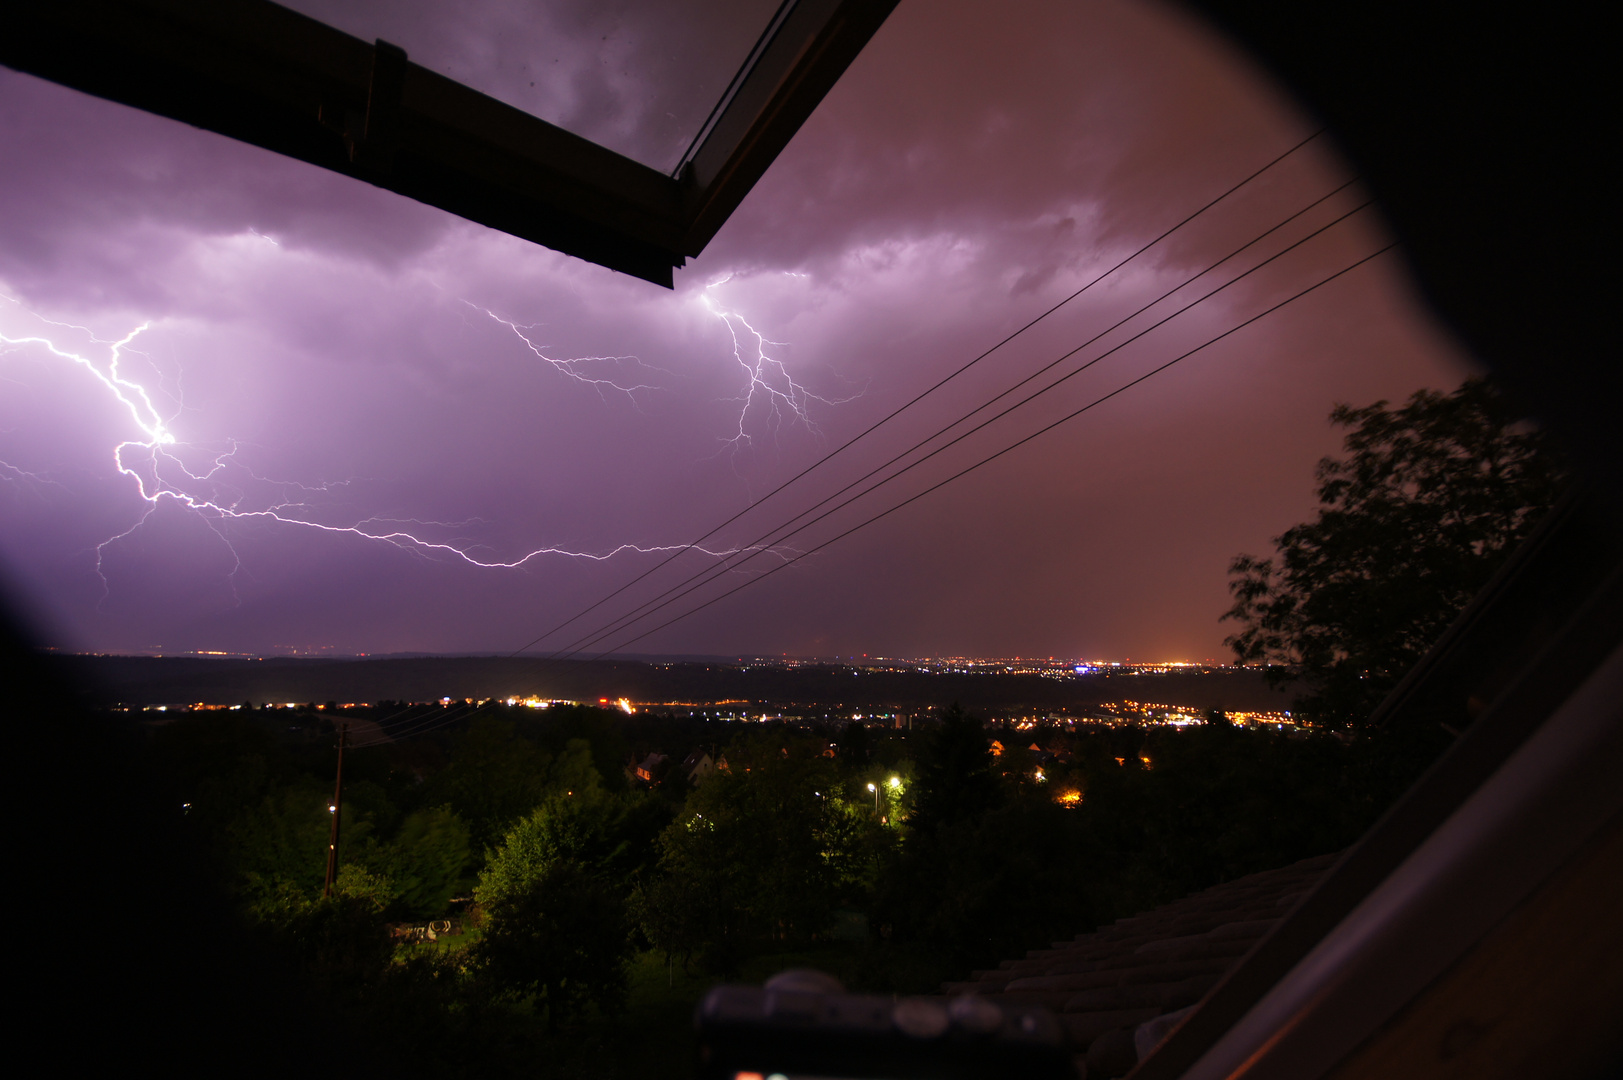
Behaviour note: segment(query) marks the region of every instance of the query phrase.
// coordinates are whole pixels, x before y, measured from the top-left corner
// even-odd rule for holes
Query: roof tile
[[[1022,958],[1002,961],[996,969],[974,971],[968,980],[942,984],[944,994],[979,993],[994,1001],[1044,1005],[1057,1013],[1073,1051],[1081,1058],[1097,1038],[1123,1030],[1130,1038],[1137,1026],[1196,1004],[1318,881],[1339,856],[1332,853],[1227,882],[1042,949],[1033,949]]]

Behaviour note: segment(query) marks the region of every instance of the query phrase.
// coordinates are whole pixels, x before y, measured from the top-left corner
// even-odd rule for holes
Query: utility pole
[[[347,732],[347,725],[341,725],[339,731],[337,769],[333,800],[329,808],[332,818],[323,897],[331,897],[337,873],[338,848],[340,837],[340,826],[342,791],[342,775],[343,755]]]

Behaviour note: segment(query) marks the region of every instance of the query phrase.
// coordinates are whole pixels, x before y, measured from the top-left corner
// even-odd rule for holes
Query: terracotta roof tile
[[[1022,959],[1002,961],[997,969],[974,971],[968,980],[943,983],[942,992],[951,995],[975,993],[994,1001],[1044,1005],[1057,1014],[1080,1063],[1096,1041],[1109,1036],[1110,1054],[1093,1053],[1090,1078],[1121,1075],[1131,1065],[1116,1070],[1123,1046],[1132,1046],[1134,1029],[1196,1004],[1312,888],[1339,856],[1333,853],[1230,881],[1044,949],[1032,950]]]
[[[1098,1037],[1112,1031],[1132,1028],[1161,1014],[1162,1010],[1155,1007],[1100,1012],[1060,1014],[1060,1022],[1072,1046],[1085,1049]]]

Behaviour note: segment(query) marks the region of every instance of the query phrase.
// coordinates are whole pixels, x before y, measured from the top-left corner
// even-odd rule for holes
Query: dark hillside
[[[1269,689],[1259,673],[1233,671],[1156,675],[1100,675],[1063,679],[1007,674],[937,674],[864,670],[830,666],[790,668],[689,663],[669,665],[622,661],[554,661],[492,657],[443,657],[342,660],[77,656],[62,658],[94,705],[206,704],[409,701],[537,695],[542,697],[586,701],[624,697],[639,702],[738,702],[825,707],[922,709],[956,702],[980,712],[1076,710],[1111,701],[1131,700],[1230,710],[1285,709],[1289,696]]]

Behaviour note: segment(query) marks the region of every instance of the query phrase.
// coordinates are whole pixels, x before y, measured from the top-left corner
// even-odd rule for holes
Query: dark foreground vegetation
[[[429,1076],[682,1076],[690,1070],[692,1005],[708,985],[797,965],[826,968],[857,990],[912,992],[1217,882],[1342,848],[1354,841],[1470,720],[1468,702],[1397,724],[1371,723],[1371,710],[1545,513],[1562,473],[1488,386],[1473,380],[1449,395],[1422,392],[1401,408],[1338,409],[1349,456],[1320,463],[1319,517],[1278,537],[1274,558],[1239,557],[1233,567],[1235,652],[1299,688],[1294,732],[1235,727],[1220,711],[1189,727],[990,725],[954,706],[909,729],[781,723],[736,724],[569,706],[541,710],[490,703],[454,725],[412,724],[419,737],[348,752],[334,889],[324,889],[338,708],[185,712],[154,726],[151,713],[85,714],[68,704],[75,668],[20,685],[13,768],[37,783],[21,842],[24,989],[80,1035],[62,1051],[118,1064],[137,1052],[185,1073]]]
[[[127,766],[157,783],[212,889],[228,899],[252,948],[286,979],[287,995],[304,1003],[391,1075],[685,1075],[690,1065],[689,1016],[702,989],[720,979],[756,979],[795,963],[833,970],[856,989],[929,992],[942,980],[1222,880],[1347,846],[1413,777],[1438,746],[1235,728],[1219,713],[1188,729],[991,727],[959,710],[915,730],[694,722],[578,706],[539,710],[493,704],[444,734],[346,753],[340,865],[333,896],[322,897],[336,741],[329,716],[280,710],[189,714],[147,730]],[[705,751],[717,768],[692,780],[677,763],[691,750]],[[657,749],[671,755],[647,783],[630,767]],[[411,940],[432,925],[435,940]]]

